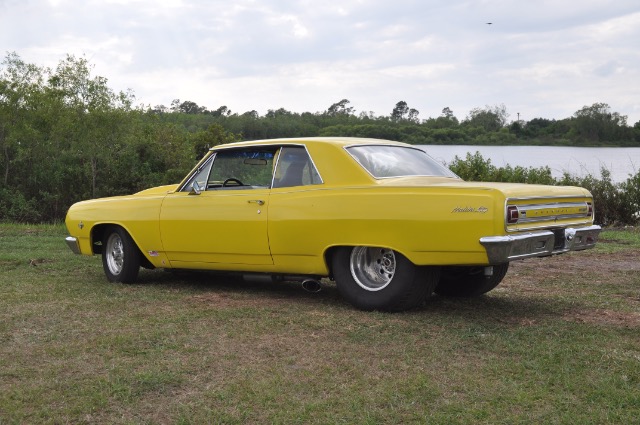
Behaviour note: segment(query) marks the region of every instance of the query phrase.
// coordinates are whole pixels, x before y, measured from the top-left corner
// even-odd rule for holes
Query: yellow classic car
[[[355,307],[366,310],[402,311],[419,305],[434,293],[449,296],[478,296],[495,288],[505,276],[510,261],[594,248],[601,228],[593,224],[594,210],[592,195],[584,188],[518,184],[465,182],[418,147],[398,142],[355,138],[297,138],[233,143],[214,147],[179,184],[148,189],[132,195],[84,201],[72,205],[65,221],[70,235],[65,241],[74,253],[87,255],[102,254],[103,269],[109,282],[135,282],[140,268],[193,269],[233,272],[274,280],[301,281],[307,289],[316,289],[320,278],[334,279],[341,295]]]

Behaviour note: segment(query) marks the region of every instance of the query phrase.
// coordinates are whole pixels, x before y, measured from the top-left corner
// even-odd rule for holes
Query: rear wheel
[[[449,267],[443,268],[442,274],[440,281],[435,289],[435,293],[439,295],[457,297],[472,297],[479,296],[488,292],[495,288],[503,279],[509,267],[509,263],[505,263],[497,266],[493,266],[493,274],[489,276],[484,275],[484,267]]]
[[[102,261],[105,274],[108,280],[112,282],[133,283],[137,278],[140,266],[140,253],[135,243],[127,232],[121,227],[114,226],[107,228],[104,234],[103,243]]]
[[[339,292],[349,302],[356,307],[363,310],[401,311],[419,306],[434,290],[438,277],[438,268],[417,267],[401,254],[390,249],[377,247],[345,247],[337,250],[332,259],[333,272]]]

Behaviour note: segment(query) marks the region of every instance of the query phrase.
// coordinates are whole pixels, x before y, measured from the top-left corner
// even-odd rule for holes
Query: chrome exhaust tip
[[[320,282],[314,279],[307,279],[302,282],[302,288],[308,292],[313,293],[317,293],[321,291],[321,286]]]

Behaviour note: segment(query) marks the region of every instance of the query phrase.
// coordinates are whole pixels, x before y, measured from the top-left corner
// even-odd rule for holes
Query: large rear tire
[[[122,228],[117,226],[113,226],[106,229],[104,233],[103,242],[102,262],[104,271],[107,278],[110,282],[133,283],[137,279],[141,262],[140,253],[135,243],[128,233]]]
[[[431,295],[438,281],[439,269],[416,266],[401,254],[387,248],[358,246],[339,248],[334,254],[332,259],[333,273],[339,291],[343,298],[357,308],[367,311],[375,310],[386,311],[401,311],[417,307],[423,303],[427,297]]]
[[[497,266],[493,266],[493,274],[490,276],[485,276],[484,271],[484,267],[443,267],[442,274],[439,282],[435,289],[435,293],[442,296],[461,297],[474,297],[482,295],[494,289],[503,279],[508,271],[509,263],[505,263]]]

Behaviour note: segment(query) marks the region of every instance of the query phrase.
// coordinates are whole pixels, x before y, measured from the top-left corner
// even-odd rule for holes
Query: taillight
[[[518,207],[514,205],[509,205],[511,206],[507,206],[507,215],[506,219],[508,224],[514,224],[518,222],[519,218],[519,212]]]
[[[587,202],[588,211],[588,215],[589,217],[593,217],[593,204],[591,202]]]

